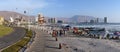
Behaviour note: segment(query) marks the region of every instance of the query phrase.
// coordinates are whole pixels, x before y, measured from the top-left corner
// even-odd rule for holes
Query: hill
[[[71,21],[80,22],[90,22],[90,20],[95,20],[97,18],[92,16],[79,15],[76,15],[70,18]]]
[[[12,19],[18,18],[18,16],[21,17],[23,17],[23,19],[28,20],[28,18],[33,20],[31,21],[35,20],[35,17],[33,16],[28,16],[24,14],[19,13],[11,11],[0,11],[0,16],[4,17],[6,19],[4,20],[9,20],[11,16],[12,17],[14,18]]]
[[[69,18],[63,18],[63,17],[61,18],[57,18],[57,20],[63,20],[65,22],[69,22],[67,23],[72,22],[78,22],[76,23],[85,22],[90,22],[90,20],[97,20],[97,18],[92,16],[80,15],[75,15]],[[99,22],[102,22],[104,20],[100,18],[99,17]]]

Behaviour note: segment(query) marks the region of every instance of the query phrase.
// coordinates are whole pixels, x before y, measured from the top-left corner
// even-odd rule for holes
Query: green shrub
[[[32,31],[31,30],[27,30],[26,35],[26,37],[30,37],[31,39],[32,35]]]

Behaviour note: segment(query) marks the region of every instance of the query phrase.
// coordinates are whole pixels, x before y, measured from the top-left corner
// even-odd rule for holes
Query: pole
[[[56,41],[58,41],[57,37],[55,37]]]
[[[62,47],[61,43],[59,43],[59,49],[63,48]]]
[[[30,24],[29,17],[28,18],[28,30],[30,30],[30,26],[29,28]],[[25,14],[28,12],[24,11],[24,15]]]

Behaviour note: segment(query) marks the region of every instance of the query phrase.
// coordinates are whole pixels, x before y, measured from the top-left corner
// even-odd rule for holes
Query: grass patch
[[[30,40],[32,36],[32,31],[30,31],[26,30],[26,36],[19,41],[13,45],[3,50],[2,52],[17,52],[26,45],[27,45],[27,44]]]
[[[26,28],[27,33],[26,31],[26,37],[30,37],[31,38],[32,37],[31,33],[32,35],[32,31],[27,29]]]
[[[0,24],[0,37],[1,37],[10,33],[13,32],[13,28],[8,27],[4,26],[1,26]]]

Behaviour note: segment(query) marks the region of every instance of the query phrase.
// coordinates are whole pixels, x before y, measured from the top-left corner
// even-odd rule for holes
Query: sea
[[[70,25],[73,27],[91,27],[104,28],[114,30],[119,30],[120,32],[120,23],[104,23],[100,24],[82,24]]]

